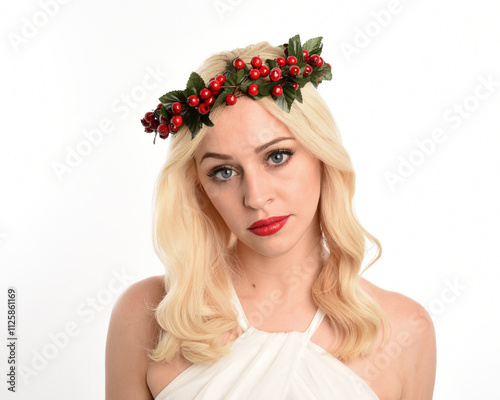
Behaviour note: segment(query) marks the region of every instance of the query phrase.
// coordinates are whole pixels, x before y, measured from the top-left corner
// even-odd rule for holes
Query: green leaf
[[[199,91],[206,87],[205,83],[199,74],[195,72],[192,72],[187,83],[186,87],[186,91],[189,95],[191,94],[198,95]]]
[[[289,112],[296,97],[296,92],[292,85],[293,84],[285,84],[283,87],[284,91],[283,95],[279,97],[285,97],[288,107],[288,112]]]
[[[200,121],[200,115],[197,110],[198,109],[193,108],[189,108],[184,115],[183,120],[186,125],[187,125],[191,132],[193,137],[195,136],[199,129]]]
[[[278,65],[276,61],[274,60],[268,59],[267,58],[266,63],[269,67],[270,70],[276,67],[278,67]]]
[[[271,94],[272,88],[277,84],[274,82],[266,82],[259,86],[259,93],[258,97],[261,98],[267,96]]]
[[[324,75],[324,77],[320,79],[325,80],[331,80],[332,78],[332,74],[330,68],[326,65],[325,65],[321,67],[314,67],[310,77],[313,80],[317,79],[322,75]]]
[[[237,73],[233,74],[229,77],[227,79],[224,85],[225,86],[236,86],[242,79],[245,74],[245,72],[243,68],[241,71],[240,69]]]
[[[284,94],[282,95],[274,98],[275,103],[282,109],[286,112],[288,113],[290,110]]]
[[[215,109],[217,107],[225,101],[226,96],[234,92],[234,88],[226,88],[219,94],[211,108],[211,110]]]
[[[288,55],[290,56],[294,56],[298,59],[298,63],[304,63],[302,48],[299,35],[295,35],[295,36],[289,39],[288,48]]]
[[[169,119],[168,113],[165,106],[163,106],[160,110],[161,115],[166,119]]]
[[[303,101],[302,94],[300,88],[296,91],[296,98],[299,103],[302,103]]]
[[[212,127],[214,126],[213,122],[210,119],[208,115],[202,115],[200,118],[201,122],[206,125]]]
[[[176,90],[177,91],[172,91],[160,97],[159,99],[165,106],[169,106],[175,102],[180,102],[182,103],[187,101],[187,97],[184,91]]]
[[[295,78],[294,79],[295,82],[298,83],[300,88],[304,87],[306,83],[308,83],[310,81],[309,77],[300,77],[300,74],[299,77]]]
[[[318,37],[310,39],[304,43],[303,48],[309,51],[310,55],[311,55],[315,54],[320,55],[322,50],[322,37]]]

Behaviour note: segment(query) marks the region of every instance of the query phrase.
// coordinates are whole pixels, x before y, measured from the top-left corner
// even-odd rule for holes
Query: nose
[[[246,171],[244,177],[244,205],[249,208],[256,209],[261,209],[273,200],[273,190],[269,175],[265,171],[257,169],[253,171]]]

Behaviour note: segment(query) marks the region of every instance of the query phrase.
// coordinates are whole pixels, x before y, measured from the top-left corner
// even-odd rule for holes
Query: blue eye
[[[215,180],[221,182],[229,180],[233,175],[235,171],[232,169],[227,167],[223,167],[212,171],[212,172],[208,173],[207,175]]]
[[[229,168],[225,168],[218,171],[215,176],[216,176],[220,179],[227,179],[231,178],[233,171],[233,170]]]
[[[287,150],[279,150],[270,154],[268,158],[272,163],[276,165],[286,163],[293,154],[291,151]]]

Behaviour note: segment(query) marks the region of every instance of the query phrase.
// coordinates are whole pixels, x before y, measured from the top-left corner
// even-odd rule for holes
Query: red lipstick
[[[261,220],[255,222],[247,229],[251,232],[259,236],[267,236],[272,235],[278,232],[286,223],[290,215],[286,216],[272,217],[267,219]]]

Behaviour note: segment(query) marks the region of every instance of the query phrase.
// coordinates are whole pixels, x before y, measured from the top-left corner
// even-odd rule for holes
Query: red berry
[[[310,65],[306,65],[304,68],[303,74],[304,76],[308,76],[311,75],[311,74],[313,70],[311,66]]]
[[[160,135],[159,135],[161,139],[167,139],[169,135],[169,131],[168,130],[164,133],[160,133]]]
[[[160,125],[163,124],[168,124],[168,119],[164,118],[161,114],[160,116],[160,120],[159,118],[160,124]]]
[[[172,123],[170,123],[169,125],[168,123],[169,132],[172,133],[177,133],[179,131],[180,127],[177,126]]]
[[[212,106],[213,105],[215,101],[215,97],[213,96],[212,96],[206,100],[205,101],[204,103],[208,105],[208,106]]]
[[[163,134],[167,133],[168,136],[168,125],[166,124],[160,124],[158,128],[158,132],[160,135],[161,136]]]
[[[293,65],[297,64],[298,61],[296,57],[294,56],[290,56],[288,57],[287,57],[286,61],[287,65]]]
[[[258,95],[259,91],[259,88],[257,84],[250,84],[248,88],[248,94],[252,96]]]
[[[180,127],[182,125],[183,121],[182,117],[180,115],[177,115],[173,116],[170,122],[174,125],[178,127]]]
[[[281,77],[282,75],[282,71],[280,68],[276,67],[270,71],[269,76],[270,80],[276,82],[274,81],[278,81]]]
[[[162,108],[163,104],[161,102],[159,105],[158,103],[157,110],[158,110]]]
[[[145,115],[144,119],[151,124],[154,121],[155,117],[154,113],[152,112],[147,112]]]
[[[160,124],[158,120],[154,120],[151,124],[150,126],[151,130],[152,128],[153,130],[158,128],[159,124]]]
[[[249,75],[250,79],[255,80],[259,79],[261,74],[259,69],[255,68],[253,68],[249,73]]]
[[[147,128],[148,127],[150,126],[150,122],[149,122],[144,118],[140,120],[142,121],[141,122],[143,126]]]
[[[153,129],[146,127],[145,130],[146,133],[152,133],[153,131]]]
[[[320,57],[319,56],[319,60],[318,60],[316,65],[319,67],[322,67],[324,64],[324,60]]]
[[[231,105],[229,106],[236,104],[237,99],[235,95],[234,94],[230,94],[226,96],[225,100],[227,105]]]
[[[262,77],[267,77],[269,75],[270,71],[268,67],[264,65],[259,68],[259,72],[260,71]]]
[[[241,58],[238,58],[233,61],[233,66],[237,69],[235,70],[240,70],[244,68],[245,67],[245,63],[244,62]]]
[[[209,89],[212,93],[220,91],[221,87],[221,85],[216,79],[209,84]]]
[[[303,55],[305,62],[306,60],[306,63],[309,58],[309,51],[308,51],[304,49],[303,50]]]
[[[199,97],[203,100],[205,100],[212,96],[211,91],[205,88],[199,92]]]
[[[199,98],[195,95],[190,95],[187,100],[188,104],[192,107],[196,107],[199,103],[200,102]]]
[[[181,113],[183,108],[180,102],[176,102],[172,104],[171,108],[173,113],[175,114],[179,114]]]
[[[294,77],[298,75],[300,72],[300,68],[296,65],[292,65],[289,69],[289,71],[290,75]]]
[[[310,64],[317,66],[318,63],[320,58],[319,55],[313,54],[315,55],[310,56],[309,60]]]
[[[216,76],[216,80],[222,85],[224,84],[226,80],[226,76],[221,74]]]
[[[292,84],[296,92],[297,91],[298,91],[300,87],[298,83],[294,83]]]
[[[205,103],[201,103],[198,107],[198,111],[201,115],[205,115],[209,113],[210,109],[210,107],[209,105]]]
[[[284,67],[286,65],[286,61],[284,57],[277,57],[275,60],[279,67]]]
[[[251,65],[255,68],[260,68],[262,66],[263,62],[261,58],[257,56],[256,56],[251,59]]]
[[[330,64],[328,63],[325,64],[329,67],[330,71],[332,68]]]
[[[279,85],[277,85],[272,88],[272,92],[273,96],[278,97],[282,95],[283,93],[283,88]]]

